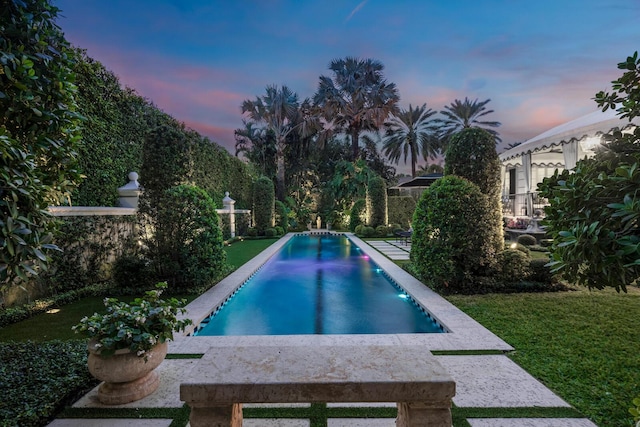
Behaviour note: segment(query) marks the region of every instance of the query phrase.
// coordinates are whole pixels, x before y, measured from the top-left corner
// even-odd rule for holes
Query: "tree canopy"
[[[333,77],[321,76],[317,91],[313,98],[314,102],[319,108],[329,127],[339,129],[350,135],[352,148],[352,161],[357,160],[359,153],[359,138],[362,131],[368,130],[372,131],[380,129],[391,113],[396,112],[399,99],[398,91],[394,83],[388,83],[383,75],[384,66],[380,61],[369,59],[363,60],[347,56],[345,59],[336,59],[330,63],[329,68],[333,73]]]
[[[640,280],[640,127],[636,127],[632,133],[623,133],[619,130],[610,135],[606,144],[593,158],[579,161],[573,171],[556,172],[552,177],[544,179],[539,188],[541,195],[549,199],[550,205],[545,208],[547,229],[553,238],[551,267],[567,280],[593,288],[612,287],[619,291]],[[637,53],[618,64],[618,68],[626,71],[623,76],[613,82],[613,93],[599,92],[594,98],[601,109],[616,108],[622,118],[633,119],[640,116],[640,63]]]
[[[490,98],[479,103],[477,99],[472,101],[465,97],[464,101],[456,100],[439,112],[444,116],[444,119],[440,119],[440,139],[445,145],[454,134],[466,128],[480,128],[486,130],[495,137],[496,143],[501,142],[498,133],[494,128],[499,127],[502,123],[495,121],[490,121],[482,120],[483,117],[494,112],[494,110],[487,110],[486,105],[490,102]]]
[[[47,268],[46,250],[57,248],[51,243],[55,224],[46,211],[49,204],[58,204],[67,198],[81,178],[76,169],[76,153],[80,139],[79,129],[80,117],[76,110],[74,77],[68,44],[55,21],[59,10],[47,0],[5,1],[0,12],[0,126],[0,281],[8,285],[18,278],[23,280]]]
[[[388,158],[397,164],[402,156],[404,163],[409,158],[411,166],[412,177],[416,177],[416,166],[419,157],[423,157],[425,160],[429,158],[435,158],[438,152],[438,141],[433,124],[433,120],[429,119],[437,112],[429,108],[428,109],[426,103],[421,106],[414,109],[410,103],[408,110],[401,109],[400,111],[392,115],[390,119],[385,123],[386,131],[383,149]]]

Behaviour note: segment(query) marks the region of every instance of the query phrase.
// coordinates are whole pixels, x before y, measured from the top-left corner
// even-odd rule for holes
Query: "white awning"
[[[555,127],[536,136],[513,148],[502,153],[499,157],[503,164],[512,165],[521,164],[521,157],[528,152],[533,153],[532,162],[536,164],[535,153],[541,154],[555,151],[559,154],[558,160],[563,163],[561,146],[574,141],[579,141],[592,137],[599,137],[616,129],[624,129],[640,123],[637,117],[631,124],[627,118],[621,119],[616,111],[610,109],[605,112],[599,110]],[[542,163],[558,163],[548,158]]]

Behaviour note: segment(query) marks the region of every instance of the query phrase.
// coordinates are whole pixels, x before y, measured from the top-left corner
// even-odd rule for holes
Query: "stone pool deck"
[[[93,390],[76,402],[69,413],[77,412],[80,417],[83,410],[94,408],[112,412],[107,418],[58,418],[49,425],[55,427],[103,426],[124,427],[170,426],[173,419],[152,418],[153,408],[184,408],[179,396],[179,384],[191,377],[191,372],[199,361],[199,356],[212,347],[254,346],[389,345],[400,344],[419,345],[434,353],[436,358],[456,383],[456,394],[452,400],[456,410],[465,414],[464,419],[473,427],[597,427],[594,423],[582,417],[568,404],[503,354],[514,349],[508,344],[427,288],[392,262],[393,256],[401,255],[398,250],[408,253],[403,244],[392,239],[387,242],[364,242],[354,236],[350,236],[366,255],[406,290],[416,302],[427,307],[431,315],[448,330],[445,334],[349,335],[318,336],[314,335],[262,337],[179,337],[169,345],[169,354],[184,358],[168,359],[158,368],[161,376],[161,387],[152,395],[133,403],[109,407],[100,404],[97,400],[97,389]],[[188,306],[188,316],[199,322],[234,292],[236,286],[254,273],[285,241],[280,240]],[[382,410],[393,408],[395,403],[384,404],[329,404],[321,408],[322,419],[318,420],[316,411],[313,426],[322,425],[329,427],[390,427],[395,425],[394,418],[358,418],[359,408],[378,407]],[[305,410],[311,410],[311,404],[282,405],[277,409],[294,414],[299,414],[299,418],[245,418],[244,425],[250,427],[312,427],[311,415],[305,416]],[[140,410],[139,416],[117,418],[125,409]],[[504,410],[510,418],[492,418],[493,409]],[[255,410],[273,405],[245,405],[246,410]],[[334,414],[350,413],[349,418],[337,418]],[[563,413],[563,418],[552,418],[559,413]],[[536,418],[531,418],[530,412],[536,413]],[[488,351],[492,354],[479,354]]]

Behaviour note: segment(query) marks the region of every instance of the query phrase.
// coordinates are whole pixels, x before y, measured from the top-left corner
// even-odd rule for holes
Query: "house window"
[[[515,195],[516,193],[516,169],[514,168],[509,170],[509,183],[508,194],[511,195]]]

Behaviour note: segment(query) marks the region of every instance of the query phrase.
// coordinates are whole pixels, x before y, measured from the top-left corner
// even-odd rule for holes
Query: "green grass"
[[[224,249],[227,254],[227,263],[236,269],[244,264],[275,242],[279,238],[267,239],[245,240],[233,242],[230,246],[225,246]]]
[[[81,339],[82,337],[71,330],[71,327],[78,323],[82,317],[90,315],[96,312],[104,311],[103,297],[88,297],[59,308],[60,311],[55,313],[43,313],[17,323],[0,328],[0,341],[11,341],[9,340],[21,341],[30,340],[39,342],[58,339],[60,340]]]
[[[640,312],[640,291],[635,287],[626,294],[618,294],[613,291],[590,291],[584,290],[560,293],[469,296],[449,296],[449,300],[517,349],[509,357],[600,426],[633,426],[628,410],[632,399],[640,394],[640,353],[638,345],[637,317]]]
[[[28,319],[0,329],[0,341],[24,341],[29,340],[41,342],[51,340],[66,340],[83,338],[71,331],[71,327],[78,323],[83,316],[88,316],[96,312],[104,312],[103,297],[89,297],[61,307],[57,313],[43,313]],[[278,239],[262,239],[258,240],[246,240],[236,242],[224,248],[227,253],[227,262],[236,268],[242,265],[276,241]],[[176,296],[180,299],[184,298],[190,301],[194,299],[196,295]],[[133,297],[116,297],[125,301],[133,299]]]
[[[633,426],[628,410],[632,399],[640,394],[640,352],[638,346],[637,316],[640,311],[640,291],[634,287],[626,294],[618,294],[613,291],[589,292],[585,290],[559,293],[469,296],[449,296],[449,300],[517,349],[508,356],[600,426]],[[81,301],[64,306],[57,314],[42,314],[31,319],[0,329],[0,341],[19,340],[45,341],[55,339],[78,339],[69,329],[83,317],[102,309],[102,298],[86,298]],[[273,243],[276,239],[239,241],[226,248],[229,263],[238,267]],[[521,416],[528,410],[537,408],[519,408],[512,414],[500,407],[479,410],[476,416]],[[454,408],[454,417],[461,426],[469,425],[462,419],[471,415],[470,408]],[[184,425],[185,413],[183,409],[166,414],[175,419],[174,426]],[[313,425],[322,425],[322,416],[312,414],[316,410],[329,411],[318,405],[309,415]],[[274,413],[257,411],[247,413],[248,417],[278,415]],[[82,416],[80,412],[68,409],[66,416]],[[542,408],[540,416],[551,416],[550,408]],[[354,413],[346,411],[342,416],[355,416],[360,409],[354,409]],[[378,416],[393,416],[392,410]],[[300,415],[295,410],[289,416]],[[375,411],[365,412],[371,417]],[[565,416],[577,416],[568,412]]]

